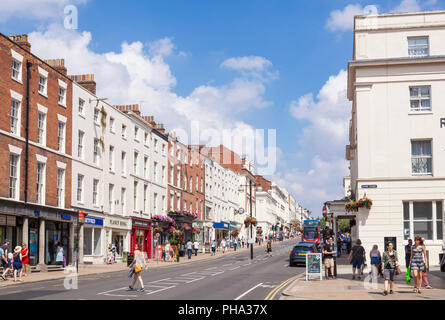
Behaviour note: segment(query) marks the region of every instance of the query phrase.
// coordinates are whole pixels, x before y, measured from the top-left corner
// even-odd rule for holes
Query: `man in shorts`
[[[10,265],[11,267],[10,261],[8,257],[9,249],[8,251],[9,241],[10,240],[6,239],[3,246],[1,247],[0,251],[1,257],[0,255],[1,263],[1,264],[3,268],[3,273],[0,277],[4,280],[6,280],[6,276],[9,270],[10,270]]]
[[[211,244],[211,246],[212,254],[210,255],[214,256],[216,254],[216,250],[217,244],[215,240],[213,240]]]
[[[335,253],[334,248],[333,241],[332,237],[329,237],[326,244],[324,245],[323,246],[323,253],[326,276],[326,279],[329,279],[329,268],[331,271],[331,275],[332,279],[335,279],[334,270],[334,260],[333,256]]]

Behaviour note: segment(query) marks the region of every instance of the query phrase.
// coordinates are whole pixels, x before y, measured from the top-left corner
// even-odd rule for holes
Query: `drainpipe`
[[[30,68],[32,67],[32,63],[28,61],[27,60],[26,67],[27,71],[26,86],[26,110],[25,133],[25,167],[25,182],[24,197],[25,207],[28,200],[28,170],[29,164],[28,166],[29,154],[29,100],[30,78]]]

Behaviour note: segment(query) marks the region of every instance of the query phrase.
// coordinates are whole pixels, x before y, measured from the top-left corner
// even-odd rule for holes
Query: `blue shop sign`
[[[222,222],[218,222],[213,223],[213,228],[216,229],[225,229],[229,230],[230,229],[229,224],[230,223]]]
[[[71,220],[71,216],[69,215],[63,215],[62,213],[61,217],[62,219],[67,220]]]
[[[85,224],[97,226],[103,226],[103,219],[92,217],[85,217]]]
[[[364,189],[373,189],[379,187],[376,185],[362,185],[361,188]]]

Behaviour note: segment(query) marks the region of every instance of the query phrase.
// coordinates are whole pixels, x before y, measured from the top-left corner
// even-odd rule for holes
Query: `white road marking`
[[[111,294],[103,294],[109,296],[124,297],[137,297],[137,295],[127,295]]]
[[[235,270],[241,267],[242,266],[239,266],[229,269],[231,271]]]
[[[248,290],[233,300],[239,300],[246,295],[255,289],[263,284],[264,283],[260,283],[258,284],[252,288]]]
[[[169,286],[171,287],[167,287],[157,290],[147,293],[147,295],[148,295],[160,292],[166,290],[171,289],[169,288],[173,288],[176,286]]]
[[[120,288],[107,291],[99,293],[98,294],[98,295],[105,294],[110,293],[108,292],[113,292],[126,289],[129,287],[122,287],[124,288]]]

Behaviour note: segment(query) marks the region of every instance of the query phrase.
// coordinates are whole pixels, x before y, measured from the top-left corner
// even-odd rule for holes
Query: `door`
[[[33,266],[37,265],[38,261],[38,234],[38,229],[36,228],[30,228],[29,231],[29,263],[32,267]]]

